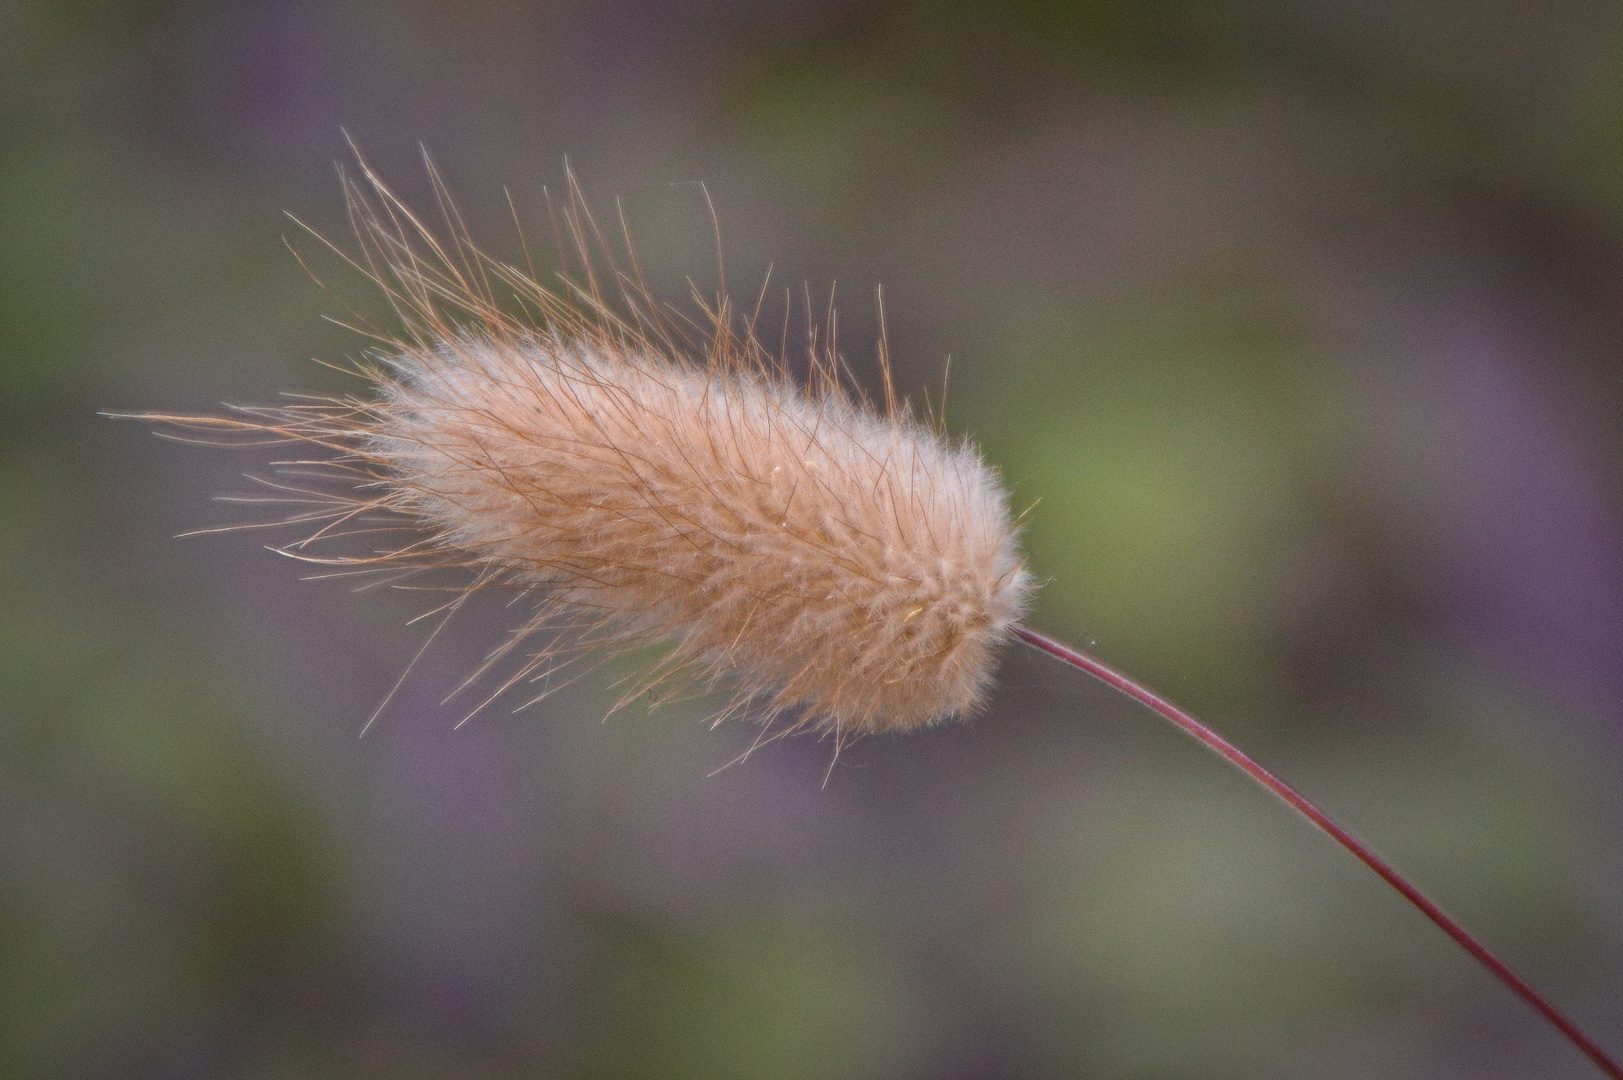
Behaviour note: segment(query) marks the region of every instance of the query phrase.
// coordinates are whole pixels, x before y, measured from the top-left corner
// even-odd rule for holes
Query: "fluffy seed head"
[[[319,531],[285,550],[298,557],[387,572],[452,566],[473,572],[472,589],[504,584],[535,596],[536,613],[492,658],[492,664],[544,629],[566,628],[576,646],[660,642],[669,649],[641,691],[678,669],[731,680],[736,700],[846,737],[929,724],[976,708],[988,688],[998,648],[1031,591],[999,477],[968,444],[951,442],[896,403],[885,367],[885,410],[875,410],[846,388],[830,341],[811,341],[811,375],[803,386],[740,323],[724,297],[704,307],[708,323],[697,358],[630,275],[617,274],[621,297],[612,314],[588,263],[585,286],[557,295],[470,245],[452,213],[450,243],[439,242],[363,165],[363,182],[346,183],[361,253],[354,261],[386,291],[404,325],[363,367],[372,391],[363,398],[240,412],[238,418],[186,421],[190,426],[273,434],[337,451],[319,464],[351,481],[340,492],[299,490],[313,504],[293,520],[320,523]],[[416,533],[397,546],[360,556],[315,555],[312,544],[374,524],[380,514]],[[564,219],[584,252],[596,228],[573,186]],[[558,654],[552,647],[529,656],[506,686],[545,668]],[[498,292],[514,296],[524,311],[514,315],[495,301]]]

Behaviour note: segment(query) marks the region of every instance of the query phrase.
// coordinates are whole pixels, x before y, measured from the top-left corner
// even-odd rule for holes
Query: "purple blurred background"
[[[717,698],[606,716],[627,665],[614,663],[518,713],[440,703],[515,618],[492,598],[447,628],[366,738],[355,736],[424,640],[422,594],[308,582],[256,532],[172,539],[244,517],[210,496],[247,490],[270,456],[173,445],[97,410],[193,410],[357,388],[327,368],[366,349],[282,244],[315,247],[283,213],[342,238],[345,131],[410,203],[432,207],[420,146],[443,167],[476,235],[500,256],[520,258],[507,191],[534,243],[568,162],[605,218],[620,199],[657,292],[677,303],[715,284],[713,198],[732,287],[838,288],[844,351],[861,379],[875,377],[873,286],[883,283],[900,383],[936,403],[950,353],[949,428],[976,439],[1031,511],[1027,553],[1044,586],[1033,621],[1132,671],[1252,749],[1399,864],[1615,1053],[1623,1053],[1623,365],[1623,9],[1579,3],[952,3],[22,3],[0,8],[0,788],[0,1075],[55,1077],[1341,1078],[1591,1076],[1591,1066],[1364,869],[1197,749],[1083,677],[1011,650],[990,709],[967,723],[847,748],[828,776],[829,744],[785,739],[718,773],[755,738],[748,722],[707,727]]]

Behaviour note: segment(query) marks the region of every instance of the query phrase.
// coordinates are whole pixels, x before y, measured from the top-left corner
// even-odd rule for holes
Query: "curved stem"
[[[1539,1013],[1613,1080],[1623,1080],[1623,1068],[1605,1053],[1569,1019],[1384,860],[1301,794],[1194,717],[1128,676],[1075,649],[1022,626],[1013,626],[1011,633],[1026,644],[1096,678],[1162,716],[1281,799],[1370,868]]]

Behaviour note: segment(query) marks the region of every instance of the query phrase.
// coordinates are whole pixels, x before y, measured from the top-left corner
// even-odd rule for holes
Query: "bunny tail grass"
[[[872,733],[913,729],[976,710],[989,688],[999,648],[1012,636],[1103,681],[1162,715],[1260,783],[1363,861],[1538,1011],[1615,1080],[1623,1071],[1557,1010],[1375,854],[1306,799],[1198,721],[1124,675],[1018,624],[1033,589],[1000,477],[968,442],[953,442],[898,401],[881,341],[882,408],[852,389],[835,346],[832,311],[821,337],[809,310],[805,379],[755,338],[756,313],[744,319],[721,291],[710,302],[695,295],[700,321],[683,320],[650,299],[628,241],[629,273],[618,269],[571,175],[562,220],[581,265],[558,292],[474,246],[432,162],[427,163],[447,229],[442,241],[360,160],[360,177],[343,180],[358,252],[334,251],[381,290],[398,323],[386,332],[355,318],[376,346],[356,368],[366,392],[210,417],[154,413],[135,415],[210,443],[303,445],[312,456],[283,462],[260,502],[292,509],[276,525],[303,528],[303,538],[278,550],[294,558],[395,584],[440,570],[462,575],[441,611],[447,619],[478,589],[507,588],[534,602],[529,614],[468,681],[514,659],[516,668],[486,701],[594,649],[662,643],[665,656],[626,693],[635,699],[681,671],[732,684],[736,696],[720,716],[750,710],[764,722],[760,743],[776,718],[831,735],[836,745]],[[363,546],[362,554],[331,553],[331,542]]]
[[[737,692],[730,708],[847,738],[931,724],[978,708],[990,684],[997,654],[1032,591],[1000,478],[973,448],[914,418],[894,393],[883,348],[884,409],[872,407],[847,383],[830,333],[808,341],[809,378],[792,377],[785,356],[764,349],[724,296],[696,302],[704,314],[695,334],[650,300],[636,272],[618,272],[573,179],[562,217],[580,256],[582,281],[555,292],[473,246],[432,168],[450,240],[440,240],[361,162],[361,178],[344,181],[359,254],[341,254],[383,291],[405,331],[371,332],[377,346],[359,367],[368,393],[208,418],[152,415],[143,418],[241,441],[286,440],[323,450],[321,460],[290,463],[292,475],[323,474],[329,484],[278,480],[279,496],[301,505],[290,521],[315,530],[282,551],[297,558],[385,576],[453,568],[471,576],[472,588],[510,587],[534,599],[533,614],[486,663],[494,666],[543,630],[549,645],[526,657],[502,689],[551,671],[561,650],[663,643],[664,659],[627,696],[645,692],[680,670],[728,682]],[[320,553],[327,540],[403,529],[404,542],[357,556]],[[605,300],[599,276],[613,281],[613,300]]]
[[[1623,1080],[1623,1069],[1560,1011],[1391,866],[1316,805],[1192,715],[1179,708],[1140,683],[1087,654],[1018,624],[1008,632],[1026,644],[1102,681],[1119,692],[1155,712],[1217,754],[1273,794],[1358,858],[1547,1020],[1609,1077]]]

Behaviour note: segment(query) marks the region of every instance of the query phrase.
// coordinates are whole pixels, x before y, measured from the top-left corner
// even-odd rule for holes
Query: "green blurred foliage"
[[[647,921],[599,915],[591,921],[596,960],[581,1001],[587,1022],[577,1064],[567,1074],[593,1078],[808,1080],[891,1075],[908,1040],[884,950],[856,939],[849,919],[735,911],[705,927],[653,925]]]
[[[111,599],[62,563],[62,552],[80,548],[79,523],[67,515],[44,517],[34,509],[85,486],[60,459],[61,447],[10,452],[0,472],[0,606],[13,615],[0,623],[0,682],[7,706],[0,713],[0,793],[7,819],[0,890],[0,1076],[47,1076],[164,1054],[169,1032],[236,1000],[241,1004],[296,973],[331,972],[335,894],[329,840],[303,800],[268,765],[243,728],[241,696],[205,673],[196,645],[150,629],[152,613],[129,599]]]
[[[1056,1046],[1082,1064],[1072,1075],[1236,1078],[1256,1075],[1263,1059],[1323,1035],[1324,1016],[1379,1022],[1428,1016],[1444,1019],[1488,1007],[1503,990],[1464,963],[1434,927],[1348,858],[1216,764],[1169,747],[1154,760],[1161,781],[1147,786],[1138,768],[1118,767],[1096,780],[1082,813],[1053,819],[1054,833],[1031,845],[1028,871],[1036,882],[1023,940],[1059,1014],[1086,1019],[1057,1023]],[[1274,762],[1344,820],[1351,820],[1399,867],[1426,867],[1426,889],[1475,931],[1510,951],[1559,950],[1571,943],[1575,899],[1560,883],[1585,811],[1557,775],[1530,772],[1525,760],[1456,733],[1423,732],[1379,739],[1347,740],[1307,759]],[[1484,801],[1483,791],[1497,791],[1503,801]],[[1351,778],[1380,777],[1373,786]]]
[[[1287,274],[1240,272],[1234,259],[1214,259],[1204,271],[1147,283],[1095,311],[1025,312],[998,340],[1014,376],[972,375],[960,409],[1011,482],[1026,515],[1035,570],[1048,580],[1039,597],[1040,621],[1097,637],[1152,679],[1193,685],[1230,715],[1266,714],[1272,706],[1270,673],[1277,671],[1277,631],[1300,553],[1334,525],[1344,408]],[[1020,425],[999,424],[980,404],[991,400],[1025,418]]]
[[[1623,30],[1623,12],[1575,2],[1546,5],[1537,15],[1509,2],[1385,5],[1377,16],[1248,0],[1166,3],[1075,0],[989,5],[967,0],[868,0],[823,23],[819,32],[745,51],[727,95],[761,164],[792,183],[820,191],[833,219],[848,216],[857,186],[864,192],[862,203],[951,181],[953,174],[930,165],[960,159],[968,141],[1001,142],[1053,116],[1053,102],[1077,95],[1148,101],[1175,108],[1218,101],[1266,110],[1288,100],[1307,104],[1340,147],[1325,143],[1319,153],[1369,174],[1400,168],[1405,189],[1428,183],[1543,198],[1603,220],[1614,231],[1623,221],[1623,65],[1614,44]],[[895,184],[875,183],[881,174],[851,172],[860,164],[885,168]],[[860,153],[851,132],[884,152]],[[898,113],[895,101],[919,102]]]

